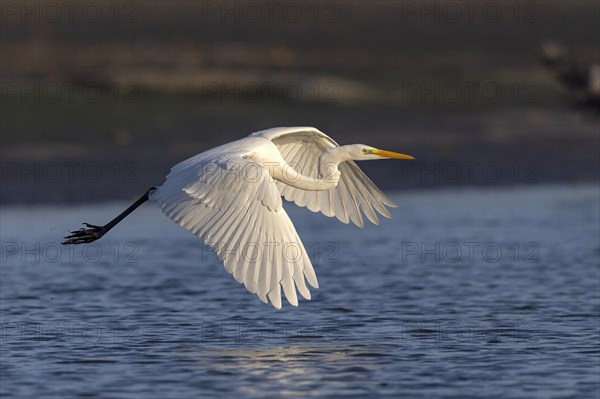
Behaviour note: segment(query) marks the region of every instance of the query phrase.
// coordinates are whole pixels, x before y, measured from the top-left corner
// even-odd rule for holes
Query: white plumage
[[[312,298],[307,284],[318,289],[318,282],[310,259],[290,219],[282,206],[281,197],[316,212],[364,227],[362,213],[374,224],[379,224],[378,213],[386,217],[392,217],[386,207],[395,207],[394,203],[383,194],[352,160],[390,158],[413,159],[409,156],[379,150],[363,145],[340,146],[327,135],[312,127],[272,128],[254,133],[248,137],[206,151],[173,166],[163,185],[150,192],[149,198],[157,203],[167,216],[199,237],[213,249],[230,274],[264,302],[281,309],[281,287],[290,305],[298,306],[296,290],[306,299]]]

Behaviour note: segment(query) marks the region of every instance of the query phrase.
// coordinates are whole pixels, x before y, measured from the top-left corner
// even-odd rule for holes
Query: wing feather
[[[318,288],[316,276],[308,255],[290,219],[281,205],[281,194],[275,182],[271,180],[267,169],[257,164],[261,172],[260,177],[254,181],[236,176],[235,171],[240,170],[251,161],[245,159],[243,153],[231,153],[225,157],[209,151],[178,164],[172,170],[165,183],[150,194],[150,199],[157,202],[164,213],[178,224],[197,235],[211,248],[223,263],[226,271],[264,302],[269,302],[277,308],[281,307],[281,287],[290,305],[298,306],[297,288],[304,298],[310,299],[310,293],[304,281],[304,276],[312,287]],[[299,252],[299,256],[293,258],[285,257],[282,251],[286,245],[293,245]]]
[[[379,224],[378,213],[387,218],[392,217],[387,207],[396,207],[396,204],[383,194],[379,189],[362,171],[354,161],[349,161],[339,164],[340,180],[337,187],[322,192],[318,191],[307,191],[290,186],[278,181],[276,184],[285,199],[314,212],[320,212],[329,217],[335,217],[346,224],[350,221],[360,227],[364,227],[363,213],[373,224]],[[321,154],[331,148],[339,145],[327,135],[312,127],[291,127],[289,128],[275,128],[253,133],[252,136],[265,138],[272,141],[279,149],[285,161],[301,173],[308,176],[318,177],[318,164]]]

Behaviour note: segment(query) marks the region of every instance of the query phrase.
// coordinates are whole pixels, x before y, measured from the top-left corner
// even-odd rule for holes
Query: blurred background
[[[128,199],[161,182],[171,165],[205,149],[271,126],[315,126],[343,144],[362,143],[412,154],[418,159],[414,164],[387,162],[361,164],[375,181],[387,189],[494,184],[501,185],[599,180],[598,148],[598,80],[593,79],[599,56],[599,6],[597,1],[491,2],[451,2],[329,1],[256,3],[171,1],[133,2],[3,2],[0,55],[1,113],[2,203],[71,202]]]
[[[598,398],[600,302],[600,197],[599,182],[600,2],[594,1],[4,1],[0,2],[0,397],[125,397],[129,398],[252,397]],[[163,216],[153,204],[141,207],[102,239],[86,245],[62,246],[63,237],[82,223],[106,224],[152,185],[161,184],[171,166],[204,150],[268,127],[314,125],[342,144],[361,143],[414,155],[417,161],[361,162],[360,166],[399,206],[390,220],[360,229],[286,203],[286,208],[316,269],[320,287],[296,308],[285,302],[281,311],[264,304],[224,272],[221,262],[194,236]]]

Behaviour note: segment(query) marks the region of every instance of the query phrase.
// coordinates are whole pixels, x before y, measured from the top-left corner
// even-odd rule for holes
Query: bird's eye
[[[362,152],[366,154],[368,151],[367,149],[363,149]]]

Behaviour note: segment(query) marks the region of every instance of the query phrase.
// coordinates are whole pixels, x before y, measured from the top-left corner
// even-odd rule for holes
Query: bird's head
[[[400,153],[390,151],[382,150],[367,145],[359,144],[351,145],[343,146],[347,151],[348,155],[350,159],[359,161],[362,160],[395,159],[411,160],[416,159],[412,156]]]

